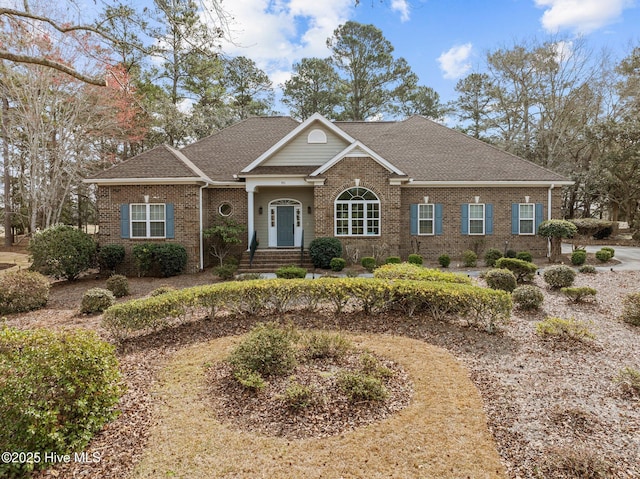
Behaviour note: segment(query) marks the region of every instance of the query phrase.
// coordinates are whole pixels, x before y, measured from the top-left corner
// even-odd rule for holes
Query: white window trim
[[[471,235],[483,236],[486,232],[486,205],[483,203],[470,203],[468,206],[468,234]],[[472,206],[474,207],[478,206],[482,206],[482,219],[476,218],[472,218],[471,212]],[[482,220],[482,232],[478,233],[472,232],[471,223],[473,221],[479,221]]]
[[[535,236],[535,220],[536,214],[535,207],[535,203],[518,203],[518,235]],[[521,207],[526,205],[532,206],[532,215],[531,219],[521,219]],[[532,227],[532,233],[522,233],[521,228],[522,221],[531,221]]]
[[[166,203],[133,203],[129,205],[130,210],[129,215],[130,222],[129,229],[129,237],[132,239],[166,239],[167,227]],[[135,236],[133,225],[135,223],[142,223],[142,220],[133,220],[133,206],[146,206],[145,218],[146,232],[145,236]],[[150,206],[162,206],[164,210],[164,220],[160,221],[150,219]],[[164,223],[164,236],[150,236],[151,229],[150,227],[151,223]]]
[[[417,230],[419,236],[435,236],[435,203],[419,203],[418,206]],[[421,218],[421,212],[422,206],[431,206],[432,216],[429,220],[429,218],[425,219]],[[431,233],[421,233],[420,225],[422,221],[430,221],[432,226]]]
[[[338,237],[379,237],[381,234],[381,207],[380,200],[340,200],[336,199],[334,202],[334,234]],[[352,206],[355,204],[363,204],[363,234],[353,234],[352,231],[353,227]],[[347,218],[342,218],[342,220],[347,220],[348,230],[348,234],[338,233],[338,204],[348,204]],[[377,204],[378,218],[371,218],[367,217],[368,211],[367,205]],[[369,221],[378,221],[377,233],[367,233],[369,226]],[[378,196],[371,190],[367,188],[359,187],[369,191],[378,198]],[[337,196],[338,198],[346,191],[347,191],[353,188],[349,188],[343,191]]]

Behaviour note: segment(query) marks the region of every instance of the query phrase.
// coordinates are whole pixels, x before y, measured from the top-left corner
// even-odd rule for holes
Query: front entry
[[[290,199],[281,199],[270,202],[269,206],[269,247],[278,247],[285,248],[300,247],[302,239],[302,226],[301,213],[302,205],[299,201]]]

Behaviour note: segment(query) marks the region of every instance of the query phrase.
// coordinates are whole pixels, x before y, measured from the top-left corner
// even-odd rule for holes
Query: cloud
[[[444,78],[451,79],[460,78],[471,69],[471,65],[468,61],[472,51],[472,43],[465,43],[467,44],[453,46],[452,48],[447,51],[442,53],[437,59],[444,74]]]
[[[410,18],[409,5],[407,0],[392,0],[391,5],[392,10],[400,13],[400,17],[402,22],[407,22]]]
[[[541,19],[544,29],[552,33],[556,33],[562,30],[570,30],[579,34],[587,34],[616,21],[621,15],[624,9],[633,6],[634,0],[534,0],[537,7],[545,9]]]

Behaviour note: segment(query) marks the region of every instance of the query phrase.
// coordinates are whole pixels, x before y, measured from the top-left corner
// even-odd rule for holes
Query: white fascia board
[[[178,178],[117,178],[95,179],[90,179],[92,178],[82,180],[84,183],[102,185],[134,185],[177,184],[208,184],[209,182],[200,177],[180,177]]]
[[[272,177],[268,178],[262,177],[247,178],[245,185],[247,191],[255,191],[257,187],[274,186],[297,186],[310,187],[304,177],[281,177]]]
[[[404,187],[431,187],[435,188],[440,187],[544,187],[546,188],[552,186],[570,186],[575,183],[572,181],[520,181],[516,180],[510,181],[422,181],[410,180]]]
[[[311,177],[322,174],[344,158],[349,157],[370,157],[386,169],[401,176],[406,176],[404,173],[364,144],[359,141],[355,141],[323,165],[310,174]],[[365,154],[358,152],[350,153],[357,149],[362,150]]]
[[[325,127],[344,140],[349,143],[352,143],[356,140],[319,113],[315,113],[288,134],[241,171],[241,173],[246,173],[250,171],[261,164],[276,152],[282,148],[311,124],[316,121],[318,121]]]

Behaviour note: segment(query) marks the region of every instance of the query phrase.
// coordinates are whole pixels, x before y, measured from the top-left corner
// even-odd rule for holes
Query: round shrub
[[[396,256],[390,256],[386,259],[385,264],[400,264],[402,261],[400,257]]]
[[[153,251],[154,258],[158,263],[163,277],[169,277],[178,275],[183,272],[187,264],[187,253],[185,247],[179,244],[165,243],[156,246],[154,252]]]
[[[533,257],[531,253],[527,251],[521,251],[516,254],[516,259],[519,259],[530,263],[533,261]]]
[[[563,265],[554,265],[545,269],[543,275],[544,281],[552,288],[557,289],[571,286],[575,280],[576,272],[570,267]]]
[[[114,272],[120,264],[124,261],[125,255],[125,249],[123,245],[109,244],[110,245],[99,246],[97,254],[97,261],[101,272]]]
[[[346,265],[346,260],[342,258],[332,258],[330,265],[331,270],[337,272],[342,271]]]
[[[54,451],[60,454],[72,454],[85,449],[93,435],[117,415],[115,407],[123,391],[123,387],[113,346],[101,340],[95,333],[80,329],[56,332],[43,329],[18,330],[11,328],[0,328],[0,427],[0,443],[6,451],[41,451],[41,463],[0,463],[0,477],[29,477],[28,470],[45,468],[49,465],[44,462],[44,451]]]
[[[74,280],[83,272],[93,266],[96,249],[96,244],[90,235],[78,229],[64,225],[57,225],[36,233],[29,242],[29,251],[32,257],[32,269],[46,275],[52,276],[57,279],[62,278],[69,280]]]
[[[376,267],[376,262],[375,258],[371,257],[363,257],[361,260],[361,264],[364,268],[370,272],[372,272]]]
[[[227,263],[222,265],[223,266],[218,266],[213,269],[213,273],[221,280],[229,280],[233,279],[237,270],[237,265]]]
[[[372,375],[361,372],[343,372],[338,377],[338,385],[352,402],[371,401],[382,401],[388,397],[388,392],[380,379]]]
[[[451,257],[447,254],[443,254],[438,257],[438,262],[442,268],[448,268],[451,262]]]
[[[516,277],[518,283],[524,282],[532,280],[534,275],[538,268],[535,264],[519,259],[505,257],[497,260],[495,266],[498,268],[510,270]]]
[[[515,258],[517,257],[517,253],[516,251],[512,249],[508,249],[505,253],[505,257],[508,258]]]
[[[610,260],[612,256],[610,251],[602,249],[595,253],[595,258],[604,263]]]
[[[166,294],[178,290],[174,287],[169,285],[162,285],[157,288],[153,290],[150,292],[150,296],[154,297],[155,296],[159,296],[163,294]]]
[[[100,288],[91,288],[84,293],[81,304],[81,312],[87,314],[102,312],[111,306],[116,303],[116,298],[112,292],[106,289]]]
[[[410,254],[408,257],[408,263],[418,265],[423,265],[423,258],[421,255],[417,254]]]
[[[0,275],[0,314],[7,314],[23,312],[41,308],[45,306],[48,300],[50,287],[49,281],[46,277],[39,273],[25,270],[10,272]]]
[[[573,251],[571,255],[571,263],[574,265],[578,266],[582,265],[586,262],[587,256],[586,250],[578,249],[574,251]]]
[[[596,274],[597,272],[595,266],[591,265],[583,265],[578,268],[578,272],[585,274]]]
[[[311,241],[309,248],[309,254],[313,263],[316,268],[329,269],[330,265],[331,259],[342,256],[342,245],[339,239],[332,237],[319,237]]]
[[[475,267],[477,264],[477,254],[474,252],[470,250],[465,250],[462,254],[462,261],[464,266],[467,267]]]
[[[611,257],[612,259],[615,255],[615,249],[611,247],[605,246],[600,249],[604,251],[609,251],[611,255]]]
[[[623,300],[623,306],[622,319],[627,323],[636,326],[640,326],[640,292],[636,292],[634,293],[627,294]]]
[[[120,298],[126,296],[130,294],[129,283],[127,277],[122,275],[113,275],[107,279],[106,284],[107,289],[113,293],[116,298]]]
[[[485,253],[484,257],[485,265],[490,267],[494,267],[497,260],[503,257],[503,255],[501,251],[496,248],[489,248]]]
[[[512,293],[512,299],[517,308],[524,310],[534,310],[538,309],[542,306],[544,299],[543,293],[538,287],[531,285],[522,285],[514,289]]]
[[[275,272],[277,278],[289,279],[293,279],[298,278],[303,279],[306,277],[307,271],[306,269],[292,265],[288,265],[290,266],[285,266],[278,268]]]
[[[493,289],[506,291],[511,292],[516,288],[517,284],[515,275],[510,271],[506,269],[492,269],[487,272],[485,276],[486,281],[488,286]]]

